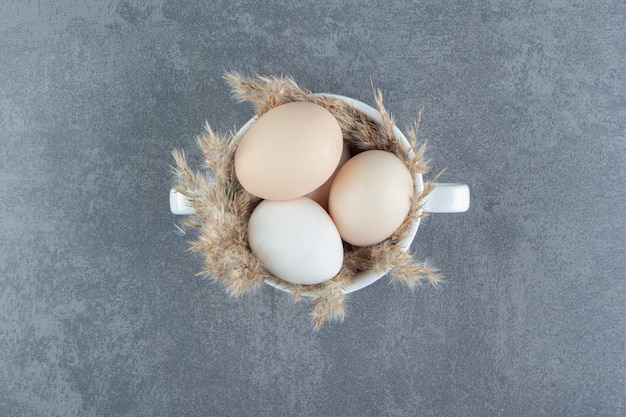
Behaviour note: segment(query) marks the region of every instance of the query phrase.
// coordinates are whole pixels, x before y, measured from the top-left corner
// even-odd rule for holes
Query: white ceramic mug
[[[425,199],[423,210],[428,213],[458,213],[468,211],[470,203],[470,195],[469,188],[466,184],[458,183],[436,183],[435,187]],[[336,98],[346,102],[356,109],[360,111],[373,121],[382,125],[382,118],[379,112],[371,106],[354,99],[342,96],[330,94],[322,94],[320,95]],[[356,275],[351,285],[346,288],[344,292],[349,293],[359,290],[378,280],[388,272],[380,273],[371,270],[362,272]],[[190,215],[196,213],[188,203],[185,197],[171,189],[169,198],[171,213],[179,215]],[[419,219],[413,225],[410,233],[400,244],[404,252],[408,250],[417,232],[420,221]],[[237,133],[236,138],[242,137],[257,119],[256,115],[246,123]],[[406,147],[410,147],[410,143],[404,135],[398,128],[394,126],[394,134],[397,140],[401,141]],[[415,178],[417,191],[421,192],[424,187],[423,175],[419,174]],[[289,291],[284,287],[269,282],[267,283],[281,290]]]

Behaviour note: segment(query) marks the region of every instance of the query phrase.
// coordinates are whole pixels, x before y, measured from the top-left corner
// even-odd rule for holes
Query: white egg
[[[309,198],[302,197],[297,199],[282,201],[264,200],[254,210],[248,223],[248,238],[251,250],[271,273],[282,280],[296,284],[311,285],[333,278],[340,271],[343,261],[343,246],[338,232],[328,213],[318,204]]]

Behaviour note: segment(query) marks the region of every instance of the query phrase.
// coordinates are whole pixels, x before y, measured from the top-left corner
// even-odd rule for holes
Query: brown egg
[[[305,196],[315,201],[327,211],[328,211],[328,200],[331,187],[334,180],[340,168],[349,160],[350,156],[350,150],[347,144],[348,143],[344,143],[343,149],[339,163],[334,172],[328,180],[323,184],[315,190]]]
[[[247,191],[261,198],[275,200],[288,200],[303,196],[321,186],[334,172],[342,155],[343,142],[341,129],[335,117],[326,109],[316,104],[308,102],[294,102],[277,106],[266,113],[253,123],[238,145],[235,156],[235,169],[238,180]]]
[[[408,169],[400,159],[391,153],[377,150],[363,152],[351,158],[339,171],[333,182],[329,197],[329,212],[342,238],[347,242],[357,246],[368,246],[381,242],[393,234],[401,225],[409,212],[413,193],[413,180]]]

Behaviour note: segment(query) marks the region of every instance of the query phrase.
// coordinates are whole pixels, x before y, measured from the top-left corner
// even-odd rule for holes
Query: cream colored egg
[[[319,283],[332,278],[340,271],[343,261],[343,246],[339,234],[328,213],[319,205],[305,196],[297,199],[284,201],[264,200],[254,210],[249,220],[248,231],[248,239],[251,250],[256,255],[267,270],[282,280],[297,284],[309,285]]]
[[[277,106],[266,113],[254,122],[238,144],[235,156],[235,169],[238,180],[247,191],[261,198],[275,200],[287,200],[301,197],[321,186],[334,172],[342,155],[343,141],[341,129],[335,117],[326,109],[316,104],[308,102],[294,102]]]
[[[393,234],[401,225],[409,212],[413,193],[413,180],[408,169],[400,159],[391,153],[378,150],[371,150],[359,154],[351,158],[339,171],[333,182],[329,197],[329,212],[342,238],[347,242],[357,246],[368,246],[381,242]]]

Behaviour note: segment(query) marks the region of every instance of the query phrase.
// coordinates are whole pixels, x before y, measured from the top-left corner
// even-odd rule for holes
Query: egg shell
[[[310,102],[293,102],[278,106],[270,110],[253,123],[238,144],[235,156],[235,168],[237,179],[248,192],[264,199],[279,200],[288,200],[303,196],[321,186],[334,172],[342,155],[343,141],[341,129],[335,117],[326,108]]]
[[[414,186],[409,170],[399,158],[391,153],[378,150],[369,150],[361,153],[351,158],[339,171],[333,182],[329,197],[329,212],[342,238],[347,242],[356,246],[369,246],[381,242],[392,235],[400,227],[410,210]]]
[[[338,172],[341,167],[349,160],[350,156],[350,150],[348,144],[344,142],[342,154],[339,163],[334,172],[328,180],[323,184],[315,190],[307,194],[306,197],[310,198],[322,206],[326,210],[328,210],[328,200],[332,183]]]
[[[340,235],[327,212],[318,204],[306,197],[284,201],[264,200],[252,212],[248,226],[248,239],[251,250],[259,259],[266,269],[280,279],[296,284],[311,285],[333,278],[340,271],[343,261],[343,247]]]

